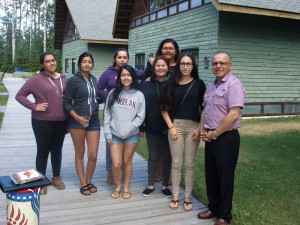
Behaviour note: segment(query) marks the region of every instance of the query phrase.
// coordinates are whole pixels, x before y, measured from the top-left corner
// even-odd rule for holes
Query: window
[[[149,12],[154,11],[158,9],[162,8],[175,3],[183,0],[148,0],[148,2]]]
[[[69,73],[69,59],[65,59],[65,73]]]
[[[145,53],[139,53],[141,54],[136,54],[135,59],[135,67],[140,70],[144,70],[145,68]]]
[[[202,0],[191,0],[191,8],[198,7],[196,6],[201,6],[202,2]]]
[[[72,58],[72,74],[75,74],[76,60],[75,58]]]
[[[187,1],[185,2],[183,2],[178,5],[178,11],[181,12],[187,10],[188,10],[189,4],[189,2]]]
[[[197,49],[184,49],[180,52],[183,54],[189,54],[193,55],[193,56],[195,59],[197,66],[199,62],[199,50]]]

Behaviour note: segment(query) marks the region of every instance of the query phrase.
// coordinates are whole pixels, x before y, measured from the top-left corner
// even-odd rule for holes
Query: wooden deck
[[[63,149],[62,176],[66,185],[66,189],[62,191],[57,190],[53,186],[48,187],[48,194],[41,197],[40,220],[40,225],[78,225],[87,224],[91,225],[104,224],[134,225],[143,224],[162,224],[166,225],[171,224],[200,224],[207,225],[214,224],[214,219],[208,220],[199,220],[196,216],[199,211],[205,210],[205,206],[196,200],[192,199],[194,210],[190,212],[185,212],[182,207],[183,198],[181,189],[181,199],[180,206],[177,210],[173,210],[168,207],[170,199],[165,198],[160,191],[160,187],[157,185],[155,193],[148,197],[142,197],[142,192],[147,184],[147,164],[145,160],[136,153],[134,157],[134,170],[131,185],[132,197],[128,200],[120,199],[112,199],[110,195],[114,187],[106,184],[105,157],[105,148],[102,134],[101,136],[97,167],[94,176],[93,182],[98,188],[98,192],[89,196],[84,196],[79,193],[79,183],[74,164],[74,151],[70,135],[67,135],[65,141]],[[30,111],[19,104],[14,98],[17,91],[24,82],[24,80],[19,78],[7,78],[3,81],[9,92],[9,100],[5,111],[5,115],[0,134],[0,176],[5,176],[20,171],[28,169],[35,168],[35,161],[36,149],[35,140],[31,126],[31,118]],[[6,197],[4,193],[0,193],[0,224],[6,224]],[[49,160],[49,166],[47,172],[47,177],[51,179],[52,173]]]

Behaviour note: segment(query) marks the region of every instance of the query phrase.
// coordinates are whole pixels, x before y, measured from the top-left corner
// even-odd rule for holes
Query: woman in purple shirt
[[[41,70],[38,74],[30,78],[21,88],[18,92],[15,98],[21,104],[32,111],[32,126],[35,136],[37,145],[36,166],[37,170],[44,175],[46,174],[47,163],[49,154],[51,154],[51,160],[53,176],[52,180],[53,186],[60,190],[64,189],[65,187],[60,175],[61,170],[62,152],[62,148],[67,128],[67,121],[68,117],[63,108],[63,92],[66,86],[67,80],[65,76],[56,72],[57,64],[55,56],[50,52],[44,52],[40,57]],[[41,194],[47,194],[47,187],[42,187]],[[30,101],[27,97],[30,95],[34,96],[35,102]]]

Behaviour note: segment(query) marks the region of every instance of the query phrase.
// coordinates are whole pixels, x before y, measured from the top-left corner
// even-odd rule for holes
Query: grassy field
[[[300,218],[299,212],[300,204],[300,153],[299,149],[300,145],[300,117],[292,117],[288,118],[242,120],[243,127],[240,132],[241,134],[241,145],[239,159],[236,171],[235,190],[233,204],[233,219],[231,224],[236,225],[259,225],[270,224],[274,225],[291,224],[299,224]],[[204,172],[204,146],[200,145],[196,160],[196,174],[193,192],[194,196],[207,206],[207,202]],[[137,152],[147,159],[147,150],[145,141],[143,138]]]
[[[0,95],[0,106],[5,106],[7,103],[8,99],[8,95]],[[7,92],[7,90],[3,83],[0,83],[0,93],[3,92]],[[4,115],[4,113],[0,112],[0,127],[1,127]]]

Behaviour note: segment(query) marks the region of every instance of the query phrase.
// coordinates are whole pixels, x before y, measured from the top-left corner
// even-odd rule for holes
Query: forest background
[[[37,72],[40,68],[39,57],[42,52],[47,50],[53,52],[56,56],[59,63],[58,71],[61,71],[61,50],[53,50],[54,33],[55,4],[53,0],[0,0],[0,71],[11,73],[16,66],[24,66],[31,72]]]

